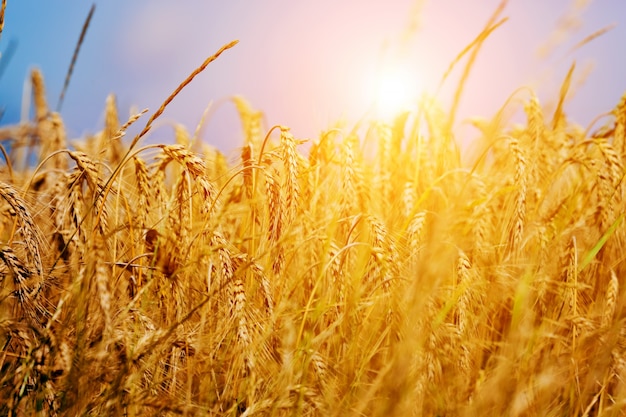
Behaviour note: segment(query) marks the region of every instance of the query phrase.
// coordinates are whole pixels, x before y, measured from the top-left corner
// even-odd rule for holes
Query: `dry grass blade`
[[[471,54],[465,67],[456,90],[453,103],[449,113],[449,119],[448,126],[451,127],[454,122],[456,114],[456,109],[458,108],[463,91],[471,69],[483,43],[492,32],[506,22],[506,18],[494,24],[492,24],[498,14],[495,14],[490,20],[487,26],[479,35],[476,40],[475,46],[471,53]],[[507,1],[503,1],[501,5],[503,9],[503,6]]]
[[[448,66],[439,83],[437,90],[438,91],[448,78],[460,60],[469,52],[480,42],[493,31],[506,22],[507,19],[503,19],[486,31],[488,32],[481,32],[478,37],[477,37],[460,52],[457,55],[454,59]]]
[[[557,129],[562,120],[563,114],[563,105],[567,96],[571,83],[572,77],[576,65],[574,61],[571,66],[561,87],[559,95],[559,100],[556,109],[554,113],[552,124],[553,129]]]
[[[223,46],[214,54],[208,58],[187,77],[166,99],[157,110],[150,118],[143,129],[133,140],[129,148],[132,150],[141,137],[148,133],[152,126],[152,123],[163,113],[165,109],[178,94],[200,73],[212,62],[218,58],[223,52],[235,46],[239,41],[235,40]]]
[[[458,106],[467,78],[479,51],[484,41],[499,27],[507,21],[507,17],[496,23],[496,20],[506,6],[509,0],[502,0],[488,21],[485,27],[473,41],[457,55],[444,74],[437,89],[437,92],[445,81],[458,61],[467,53],[471,50],[472,51],[456,89],[454,99],[450,112],[448,125],[452,127],[455,117],[456,109]]]
[[[95,10],[95,2],[91,7],[88,15],[83,25],[79,39],[75,48],[71,62],[67,72],[62,90],[60,94],[59,100],[57,106],[57,112],[60,112],[67,89],[77,60],[80,49],[84,40],[85,35],[89,26],[91,19]]]
[[[579,30],[582,24],[582,20],[581,16],[587,7],[592,2],[589,0],[581,0],[579,1],[571,1],[568,7],[566,7],[564,12],[556,21],[556,26],[548,36],[538,50],[539,56],[543,58],[547,57],[558,47],[578,30]]]
[[[570,49],[569,53],[573,53],[573,52],[594,40],[603,35],[614,29],[617,25],[614,23],[600,29],[589,35],[575,45]]]
[[[17,49],[18,42],[14,39],[10,39],[6,48],[0,56],[0,79],[1,79],[6,69],[14,56]],[[0,118],[1,120],[1,113]]]

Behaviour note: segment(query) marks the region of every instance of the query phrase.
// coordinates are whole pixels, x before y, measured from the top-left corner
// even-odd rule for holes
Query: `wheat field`
[[[531,90],[522,91],[526,124],[503,124],[498,116],[480,126],[475,156],[464,157],[453,132],[450,113],[431,103],[414,114],[400,114],[392,124],[373,120],[354,127],[336,126],[312,140],[299,139],[285,126],[264,127],[262,113],[239,96],[232,99],[239,113],[245,137],[237,158],[229,158],[177,124],[170,143],[141,146],[140,142],[179,91],[223,52],[236,44],[232,41],[198,67],[149,118],[143,112],[121,121],[113,95],[105,103],[106,118],[101,132],[70,145],[61,116],[48,108],[43,74],[32,71],[34,121],[0,128],[4,162],[0,175],[0,415],[329,416],[617,416],[626,413],[626,346],[624,282],[626,117],[626,95],[597,129],[584,129],[569,121],[561,105],[549,115]],[[147,119],[144,129],[130,141],[124,138],[127,129]]]

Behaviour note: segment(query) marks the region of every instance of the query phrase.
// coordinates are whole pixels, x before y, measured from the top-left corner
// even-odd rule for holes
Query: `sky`
[[[209,105],[210,111],[202,131],[202,140],[226,152],[240,147],[244,138],[235,108],[228,98],[240,94],[255,108],[264,111],[267,128],[277,124],[289,126],[297,138],[314,138],[341,119],[351,124],[374,112],[378,88],[385,72],[404,73],[400,88],[414,103],[421,94],[434,94],[443,74],[456,55],[480,32],[500,0],[327,0],[305,1],[269,0],[190,0],[174,2],[169,0],[95,0],[96,9],[85,38],[61,111],[70,139],[79,139],[102,129],[106,96],[115,93],[122,123],[131,114],[148,107],[152,113],[183,79],[221,46],[237,38],[240,42],[207,67],[169,106],[147,139],[150,143],[173,141],[172,124],[181,123],[193,132]],[[626,2],[622,0],[510,0],[501,16],[509,19],[487,39],[470,74],[457,116],[459,133],[471,136],[467,120],[473,117],[490,118],[518,87],[531,86],[547,110],[554,108],[560,86],[573,62],[577,62],[574,77],[575,94],[564,107],[571,120],[586,127],[595,117],[612,109],[626,91]],[[81,0],[8,0],[0,48],[0,106],[4,111],[0,125],[18,123],[22,117],[24,82],[33,66],[43,70],[50,107],[55,108],[82,27],[92,3]],[[447,109],[463,65],[459,65],[436,98]],[[615,28],[572,52],[573,47],[592,33],[613,24]]]

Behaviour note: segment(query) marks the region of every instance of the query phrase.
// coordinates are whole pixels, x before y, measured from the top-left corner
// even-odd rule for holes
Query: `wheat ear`
[[[43,241],[24,200],[13,187],[0,181],[0,196],[5,199],[17,215],[17,223],[20,227],[24,240],[24,244],[28,252],[29,260],[34,263],[37,275],[43,276],[43,269],[40,250]]]

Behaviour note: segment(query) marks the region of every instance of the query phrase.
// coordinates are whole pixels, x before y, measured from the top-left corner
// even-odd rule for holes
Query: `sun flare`
[[[417,75],[405,68],[399,67],[389,67],[382,70],[376,80],[375,99],[375,108],[376,116],[383,120],[387,120],[391,119],[400,113],[409,109],[415,105],[419,91],[419,84]]]

